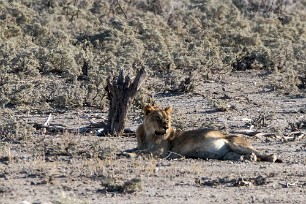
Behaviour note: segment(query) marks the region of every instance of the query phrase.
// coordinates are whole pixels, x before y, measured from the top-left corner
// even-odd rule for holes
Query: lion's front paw
[[[277,156],[274,154],[272,154],[268,156],[268,161],[271,162],[276,162],[277,160]]]
[[[252,162],[256,162],[258,159],[255,153],[250,153],[252,154],[248,154],[243,156],[243,160],[247,160]]]
[[[118,156],[124,156],[128,158],[136,158],[138,156],[137,153],[133,152],[120,152],[122,153],[118,154]]]

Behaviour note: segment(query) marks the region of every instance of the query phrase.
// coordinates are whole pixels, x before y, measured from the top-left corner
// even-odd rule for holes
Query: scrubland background
[[[139,67],[144,66],[150,75],[146,89],[151,93],[163,91],[192,91],[180,89],[179,85],[189,77],[193,86],[197,86],[197,82],[217,75],[230,73],[236,70],[255,69],[267,70],[271,75],[271,86],[290,92],[305,89],[306,51],[306,1],[277,0],[269,1],[251,0],[241,1],[235,0],[217,1],[201,0],[181,1],[171,0],[103,1],[83,0],[13,1],[3,0],[0,4],[0,80],[1,108],[26,106],[45,108],[71,108],[87,106],[105,107],[105,80],[112,73],[116,74],[119,68],[123,68],[127,73],[133,75]]]
[[[134,0],[1,0],[0,6],[0,161],[7,166],[0,168],[4,172],[0,177],[10,186],[0,189],[0,193],[9,201],[19,202],[18,197],[32,199],[34,195],[21,187],[18,191],[12,187],[19,183],[20,174],[25,176],[24,184],[30,183],[37,188],[50,185],[58,190],[44,194],[36,193],[37,199],[46,196],[46,200],[60,202],[90,202],[91,193],[78,194],[77,199],[68,200],[64,195],[59,200],[53,196],[60,192],[70,192],[80,184],[75,182],[82,174],[88,185],[102,185],[104,193],[110,191],[123,192],[126,186],[112,185],[104,181],[117,174],[116,169],[126,169],[125,173],[118,177],[120,182],[129,177],[128,171],[138,174],[151,172],[145,183],[156,177],[155,167],[165,168],[166,177],[161,177],[160,183],[185,175],[179,169],[192,163],[190,173],[201,174],[202,164],[188,160],[181,164],[151,160],[147,163],[139,159],[123,166],[119,166],[127,160],[116,160],[110,147],[131,147],[136,144],[125,143],[124,139],[117,140],[99,139],[93,135],[85,139],[79,135],[77,140],[69,133],[41,137],[41,133],[33,127],[33,121],[43,123],[50,112],[58,114],[57,122],[69,126],[73,120],[75,128],[86,124],[80,117],[81,112],[105,121],[101,115],[107,111],[108,106],[107,95],[105,91],[106,79],[117,74],[122,67],[127,75],[134,76],[138,69],[145,66],[148,76],[133,105],[129,124],[138,125],[141,121],[139,116],[142,105],[156,99],[165,106],[171,102],[182,110],[186,109],[186,104],[198,104],[204,103],[225,115],[231,116],[233,107],[223,102],[230,98],[237,99],[239,93],[254,93],[250,86],[264,92],[253,97],[263,100],[257,104],[244,103],[246,110],[261,109],[261,113],[267,113],[269,108],[282,107],[282,113],[293,111],[299,115],[281,127],[275,123],[269,128],[280,135],[305,128],[305,118],[300,116],[305,114],[306,64],[306,0]],[[183,129],[190,127],[191,121],[196,120],[194,127],[205,126],[202,118],[188,117],[189,112],[184,112],[176,115],[175,125]],[[58,162],[58,166],[71,170],[64,187],[54,181],[67,173],[54,169],[45,156],[56,157],[52,162]],[[57,159],[57,155],[80,159],[80,165],[66,160]],[[303,177],[305,159],[295,170],[297,175]],[[184,192],[191,187],[173,179]],[[291,196],[296,196],[298,202],[304,199],[298,193],[300,189],[295,189]],[[183,94],[179,98],[161,99],[168,94]],[[210,202],[221,202],[222,198],[212,196]],[[143,202],[149,193],[144,191],[140,197]],[[217,94],[218,100],[205,101],[207,97],[213,98]],[[295,164],[293,156],[288,153],[287,158]],[[149,188],[144,183],[144,188],[156,192],[156,187]],[[289,198],[282,197],[277,202],[287,202]],[[296,100],[290,106],[282,105],[291,100]],[[221,123],[228,129],[239,128]],[[108,202],[118,202],[123,200],[113,200],[108,196]],[[301,181],[300,186],[305,193],[305,184]],[[168,190],[163,197],[155,196],[161,199],[170,195]],[[204,101],[197,98],[189,99],[194,96],[199,97],[204,96]],[[179,201],[188,201],[188,194]],[[34,174],[39,182],[30,180]],[[284,148],[276,142],[278,151]],[[258,126],[265,129],[261,119]],[[26,163],[22,155],[29,155]],[[289,175],[280,173],[275,178]],[[271,106],[262,106],[267,100]],[[100,197],[99,188],[89,192],[97,192]],[[194,106],[196,111],[206,106],[198,107]],[[216,121],[223,115],[215,115]],[[61,118],[62,112],[69,115]],[[233,168],[230,163],[225,163],[229,168]],[[270,147],[261,144],[265,150]],[[104,160],[111,154],[111,160]],[[251,172],[259,167],[251,167]],[[185,104],[176,104],[185,100]],[[236,107],[241,110],[238,101]],[[215,161],[216,166],[223,165]],[[78,190],[83,193],[84,188]]]

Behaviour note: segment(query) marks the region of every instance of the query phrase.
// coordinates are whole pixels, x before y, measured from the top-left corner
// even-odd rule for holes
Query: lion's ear
[[[150,113],[155,110],[154,106],[148,105],[147,104],[144,108],[144,115],[148,115]]]
[[[170,105],[169,107],[165,108],[165,112],[170,115],[172,113],[173,109]]]

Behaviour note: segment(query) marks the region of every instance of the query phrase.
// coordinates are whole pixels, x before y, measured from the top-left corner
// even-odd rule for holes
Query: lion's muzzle
[[[155,135],[158,136],[162,136],[166,134],[166,128],[165,130],[159,131],[155,131]]]

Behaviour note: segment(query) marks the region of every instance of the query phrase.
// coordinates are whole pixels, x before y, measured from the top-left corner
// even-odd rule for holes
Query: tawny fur
[[[170,107],[163,109],[153,106],[148,105],[144,107],[144,122],[137,128],[136,135],[138,144],[137,148],[125,151],[130,156],[134,157],[140,154],[150,154],[159,157],[175,158],[183,156],[190,158],[212,159],[233,160],[269,161],[270,162],[283,162],[279,159],[277,159],[275,155],[268,155],[258,152],[249,142],[245,137],[235,136],[226,136],[219,131],[207,129],[201,129],[186,131],[177,131],[171,127],[171,118],[172,108]]]

